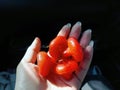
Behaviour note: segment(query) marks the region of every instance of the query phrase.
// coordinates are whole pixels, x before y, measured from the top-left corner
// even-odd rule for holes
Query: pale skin
[[[25,54],[20,62],[17,67],[16,78],[15,90],[79,90],[84,79],[86,75],[90,65],[93,55],[93,41],[91,39],[91,30],[88,30],[84,31],[79,41],[78,37],[79,39],[81,32],[81,24],[82,23],[78,22],[77,23],[73,25],[73,27],[72,28],[70,24],[64,25],[58,33],[57,36],[65,36],[67,38],[71,37],[75,37],[80,43],[80,44],[83,48],[85,55],[84,60],[80,63],[79,68],[79,70],[75,72],[72,79],[68,81],[59,76],[55,75],[51,75],[51,79],[47,79],[42,77],[43,76],[38,75],[38,68],[37,64],[35,64],[38,52],[40,51],[41,46],[41,42],[39,38],[37,37],[28,48]]]

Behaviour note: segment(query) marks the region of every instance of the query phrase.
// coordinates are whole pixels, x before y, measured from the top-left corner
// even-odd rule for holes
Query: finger
[[[64,25],[60,31],[59,32],[57,36],[65,36],[67,38],[70,31],[71,25],[69,22],[68,24]]]
[[[85,58],[80,64],[79,69],[80,70],[76,71],[76,74],[80,81],[81,83],[83,81],[86,75],[92,60],[93,54],[93,46],[94,42],[92,40],[87,47],[85,49]]]
[[[81,22],[78,22],[74,25],[73,26],[70,33],[69,37],[73,37],[77,39],[79,38],[81,31]]]
[[[22,60],[23,61],[33,63],[37,62],[36,61],[37,53],[39,52],[41,44],[40,39],[38,37],[36,38],[35,39],[32,43],[28,48]]]
[[[90,43],[91,37],[91,29],[89,29],[85,31],[82,36],[80,42],[81,46],[84,48]]]

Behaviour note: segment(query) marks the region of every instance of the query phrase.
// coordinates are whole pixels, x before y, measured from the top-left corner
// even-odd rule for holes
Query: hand
[[[38,66],[35,64],[38,52],[39,52],[41,47],[41,43],[39,38],[35,38],[35,39],[31,45],[30,45],[21,61],[17,67],[16,79],[15,90],[41,90],[39,89],[46,90],[79,90],[79,89],[81,86],[82,82],[84,79],[88,70],[92,59],[93,53],[93,41],[91,41],[91,30],[87,30],[85,31],[84,31],[82,36],[80,40],[78,40],[83,48],[85,54],[84,59],[80,64],[79,69],[80,70],[75,72],[73,78],[69,81],[66,80],[59,76],[55,75],[54,76],[52,75],[48,76],[51,78],[47,79],[46,79],[38,75]],[[72,27],[72,29],[70,24],[64,25],[60,31],[59,30],[58,36],[65,36],[67,38],[72,37],[70,36],[77,38],[75,39],[79,39],[81,31],[81,24],[82,23],[78,22]]]

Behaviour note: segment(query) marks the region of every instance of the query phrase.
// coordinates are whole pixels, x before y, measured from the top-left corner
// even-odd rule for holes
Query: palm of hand
[[[83,34],[80,41],[81,46],[84,48],[85,56],[84,60],[81,63],[79,67],[80,70],[77,72],[75,72],[75,74],[72,79],[73,80],[67,81],[62,78],[62,77],[55,75],[50,75],[48,79],[43,78],[39,75],[38,74],[38,66],[35,64],[38,52],[40,51],[41,44],[39,38],[36,38],[27,50],[24,57],[23,58],[19,64],[17,68],[16,81],[15,90],[48,90],[79,90],[79,89],[86,74],[90,64],[92,58],[93,50],[93,42],[90,42],[91,37],[91,33],[90,30],[88,30],[83,33]],[[81,25],[80,23],[76,23],[72,28],[70,32],[70,25],[66,25],[62,28],[58,34],[58,36],[61,35],[66,37],[67,38],[71,37],[71,36],[76,38],[77,39],[78,39],[81,31]]]
[[[20,66],[16,68],[18,68],[18,72],[17,70],[18,74],[16,75],[21,75],[21,76],[16,76],[20,78],[16,78],[22,83],[24,83],[24,84],[21,89],[22,90],[40,90],[38,89],[47,90],[78,90],[77,86],[78,87],[81,86],[77,84],[79,84],[79,81],[75,77],[70,81],[69,82],[57,76],[53,76],[51,75],[49,80],[47,79],[45,79],[41,77],[38,75],[38,71],[37,66],[31,63],[28,63],[22,62],[18,65]],[[19,73],[22,73],[22,75],[21,74]],[[23,79],[26,78],[25,80]]]
[[[67,81],[62,78],[57,76],[52,76],[54,77],[50,79],[52,80],[47,80],[47,83],[48,89],[45,90],[78,90],[80,87],[80,81],[75,78],[75,77],[71,79],[73,80]]]

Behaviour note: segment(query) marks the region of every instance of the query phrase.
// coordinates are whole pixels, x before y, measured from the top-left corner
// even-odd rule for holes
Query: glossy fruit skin
[[[47,54],[46,52],[42,51],[38,53],[37,58],[37,62],[39,69],[39,75],[43,75],[41,76],[45,77],[49,74],[52,62],[51,64],[51,62],[50,58]]]
[[[78,43],[78,41],[74,38],[72,37],[68,39],[68,47],[66,51],[64,51],[64,55],[63,53],[64,57],[71,57],[73,59],[77,62],[79,62],[83,60],[83,55],[84,57],[83,53],[83,50],[81,46],[80,47],[80,43]]]
[[[71,73],[78,69],[78,64],[73,60],[66,60],[65,62],[65,60],[62,62],[57,64],[55,70],[56,73],[60,75],[67,74],[67,73]]]
[[[82,61],[83,59],[83,51],[82,47],[81,47],[79,42],[73,37],[71,37],[67,39],[65,37],[61,36],[57,36],[54,40],[53,38],[53,42],[52,40],[49,46],[50,47],[49,50],[49,55],[54,59],[56,60],[52,60],[56,63],[55,71],[54,72],[58,74],[66,77],[67,78],[66,76],[68,76],[65,74],[69,73],[69,75],[78,69],[78,63]]]
[[[58,61],[57,60],[61,59],[62,55],[62,54],[66,49],[68,46],[67,45],[67,41],[65,37],[61,36],[58,36],[50,42],[49,47],[49,51],[48,51],[52,59],[52,60],[54,63]]]
[[[73,37],[71,37],[67,39],[65,38],[67,37],[62,36],[58,36],[56,37],[51,41],[49,45],[49,49],[47,53],[45,52],[41,52],[38,54],[38,58],[36,59],[38,59],[39,73],[43,76],[45,77],[46,76],[52,71],[52,73],[54,73],[60,75],[64,78],[68,80],[70,80],[71,79],[74,72],[78,70],[79,64],[83,59],[84,55],[82,47],[81,47],[79,42],[78,41],[78,40]]]

